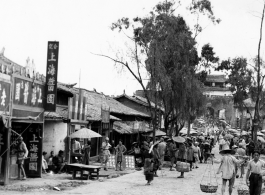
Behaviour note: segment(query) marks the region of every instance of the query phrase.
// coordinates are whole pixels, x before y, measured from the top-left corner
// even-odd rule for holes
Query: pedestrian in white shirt
[[[109,138],[107,137],[105,137],[105,141],[101,143],[103,144],[102,145],[101,149],[102,149],[103,160],[102,164],[104,164],[104,169],[105,171],[109,170],[107,168],[107,164],[109,160],[110,155],[110,151],[109,150],[111,146],[109,143]]]
[[[249,187],[249,191],[250,195],[259,195],[261,194],[262,182],[262,175],[263,177],[262,168],[264,168],[265,166],[265,162],[259,159],[260,155],[260,152],[256,150],[256,151],[253,152],[253,158],[249,163],[247,168],[246,181],[246,182]]]

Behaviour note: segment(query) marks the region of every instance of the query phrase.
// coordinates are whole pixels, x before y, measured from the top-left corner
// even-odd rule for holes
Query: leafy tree
[[[219,57],[215,56],[215,52],[213,51],[213,47],[208,43],[209,44],[205,44],[202,48],[201,53],[201,62],[203,67],[208,68],[213,67],[213,65],[219,61]]]
[[[174,15],[174,1],[165,1],[156,5],[153,11],[147,16],[141,18],[137,17],[132,20],[127,18],[123,18],[112,24],[111,30],[118,29],[119,32],[132,32],[132,37],[127,37],[133,42],[133,47],[129,49],[130,53],[130,64],[123,56],[114,58],[104,55],[99,55],[110,59],[126,68],[134,77],[142,87],[146,98],[148,102],[153,124],[154,134],[155,136],[156,122],[157,114],[151,111],[151,102],[147,92],[150,90],[155,92],[155,105],[163,104],[165,108],[165,124],[166,128],[175,128],[176,133],[183,127],[186,120],[192,118],[190,115],[196,113],[201,103],[199,100],[202,95],[200,89],[201,85],[195,72],[199,60],[196,48],[196,33],[194,37],[192,32],[187,25],[183,17]],[[212,11],[211,5],[209,0],[192,0],[190,8],[191,13],[206,14],[213,22],[216,21]],[[149,82],[147,86],[144,85],[143,72],[146,71]],[[158,93],[161,94],[162,103],[159,102]],[[195,28],[199,28],[198,24]],[[197,32],[202,31],[197,29]]]

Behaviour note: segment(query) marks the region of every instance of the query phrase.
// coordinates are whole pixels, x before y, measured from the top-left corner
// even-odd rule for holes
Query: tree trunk
[[[260,35],[258,47],[258,56],[257,63],[258,67],[257,78],[257,85],[258,83],[257,90],[257,96],[255,108],[254,121],[252,133],[252,134],[253,139],[256,145],[257,142],[257,133],[259,126],[260,121],[259,110],[260,94],[262,90],[261,81],[261,74],[260,76],[261,67],[260,52],[262,39],[263,21],[264,19],[265,3],[264,3],[261,20],[260,33]]]
[[[190,130],[191,122],[191,117],[189,113],[188,124],[188,128],[187,135],[189,138],[190,134],[190,132],[191,128]]]

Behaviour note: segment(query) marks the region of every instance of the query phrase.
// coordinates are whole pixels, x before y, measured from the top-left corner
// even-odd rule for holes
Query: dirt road
[[[161,195],[159,194],[167,195],[179,194],[180,195],[201,195],[206,194],[200,191],[200,183],[202,179],[203,175],[206,170],[206,164],[199,164],[199,168],[187,173],[185,173],[185,179],[179,179],[176,177],[180,175],[180,173],[176,171],[169,171],[168,168],[164,168],[165,171],[163,177],[160,172],[158,173],[159,177],[154,179],[154,180],[150,186],[146,186],[145,178],[142,171],[139,171],[116,178],[112,179],[106,179],[102,182],[98,181],[91,181],[89,184],[75,188],[75,189],[64,191],[47,191],[25,192],[27,193],[19,192],[5,192],[5,194],[25,194],[29,195],[34,194],[39,195],[50,194],[48,195],[57,194],[79,194],[94,195],[96,194],[103,195]],[[221,175],[217,175],[218,187],[218,191],[214,194],[220,195],[221,185]],[[233,195],[237,195],[237,188],[241,180],[242,179],[237,179],[234,188]],[[220,164],[214,164],[215,172]],[[215,153],[218,153],[218,151],[215,147]],[[217,157],[221,157],[218,154]],[[226,189],[226,195],[228,192]],[[1,190],[0,194],[2,194]]]

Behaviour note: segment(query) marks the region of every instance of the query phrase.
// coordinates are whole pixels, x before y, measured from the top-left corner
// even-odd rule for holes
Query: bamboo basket
[[[238,190],[238,195],[249,195],[249,190],[245,189],[238,189],[237,192]]]
[[[219,186],[211,185],[212,184],[206,185],[200,184],[200,188],[202,192],[207,193],[215,193],[217,191],[218,187]]]
[[[200,186],[201,191],[205,193],[216,193],[218,188],[218,184],[217,179],[214,168],[213,163],[213,157],[211,157],[207,162],[207,166],[201,181]]]

